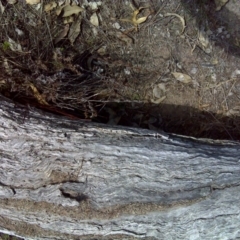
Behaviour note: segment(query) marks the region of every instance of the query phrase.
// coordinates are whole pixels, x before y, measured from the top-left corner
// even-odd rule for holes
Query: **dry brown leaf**
[[[94,35],[96,36],[98,33],[97,28],[94,28],[99,26],[99,20],[96,12],[92,14],[90,18],[90,21],[94,27],[92,29]]]
[[[103,56],[104,55],[106,54],[106,46],[101,46],[103,47],[100,47],[97,51],[98,54]]]
[[[0,87],[4,87],[2,86],[6,85],[6,81],[5,80],[1,80],[0,83]]]
[[[202,30],[199,30],[198,33],[198,43],[200,43],[200,45],[198,44],[202,49],[204,51],[207,53],[211,53],[212,51],[212,47],[210,43],[209,39],[206,32]]]
[[[5,9],[4,5],[3,7],[1,0],[0,2],[0,7],[1,13],[3,13]]]
[[[13,39],[9,38],[8,39],[9,46],[12,51],[21,52],[22,52],[22,48],[20,44],[15,42]]]
[[[202,111],[203,110],[209,107],[211,105],[209,104],[203,104],[199,105],[199,107]]]
[[[136,32],[137,31],[140,24],[146,21],[149,15],[139,18],[137,18],[137,17],[139,13],[142,9],[145,9],[145,7],[142,7],[134,11],[131,19],[119,19],[122,21],[129,22],[133,24],[135,28]]]
[[[69,4],[72,6],[74,6],[80,4],[76,1],[71,1],[73,2]]]
[[[205,48],[209,47],[209,43],[210,45],[209,41],[208,37],[207,37],[205,32],[201,31],[198,31],[198,40],[204,48]]]
[[[75,5],[76,6],[66,5],[68,6],[64,6],[62,9],[63,13],[63,17],[68,17],[72,15],[77,14],[83,11],[84,9],[80,7]]]
[[[90,22],[95,26],[98,27],[99,25],[99,20],[96,12],[92,14],[90,18]]]
[[[156,98],[161,98],[162,96],[166,91],[165,84],[163,83],[158,83],[160,84],[156,84],[153,89],[153,96]]]
[[[227,116],[239,116],[240,114],[240,106],[236,106],[231,109],[227,111],[228,112],[224,114]]]
[[[172,73],[176,80],[177,80],[183,83],[188,83],[192,82],[192,79],[189,75],[181,73],[182,72],[172,72]]]
[[[9,66],[7,58],[4,58],[3,63],[3,67],[4,67],[7,74],[12,75],[12,68]]]
[[[47,12],[48,12],[52,10],[57,7],[57,3],[53,1],[49,3],[44,6],[44,11]]]
[[[148,16],[143,17],[139,18],[137,18],[137,16],[142,9],[144,9],[144,7],[142,7],[138,9],[133,12],[133,14],[132,21],[134,26],[137,27],[138,27],[138,25],[146,21],[146,20]]]
[[[56,8],[56,12],[55,12],[58,17],[60,14],[61,14],[62,10],[65,6],[65,5],[61,6],[60,6]]]
[[[68,36],[68,38],[70,41],[72,45],[73,45],[73,44],[80,33],[81,29],[81,25],[82,17],[80,16],[79,15],[75,22],[74,21],[70,28]]]
[[[183,33],[186,27],[186,25],[184,17],[181,16],[177,14],[173,13],[167,13],[164,15],[168,17],[169,16],[174,16],[180,19],[180,20],[182,24],[182,30],[180,34],[184,34]]]
[[[73,23],[74,21],[74,17],[73,16],[69,16],[69,17],[64,18],[63,23],[66,24]]]
[[[62,40],[62,39],[66,37],[69,31],[69,26],[70,28],[69,24],[66,24],[64,27],[64,28],[59,34],[54,41],[55,44]]]
[[[40,104],[47,105],[48,105],[48,104],[39,92],[35,86],[31,83],[29,83],[29,87],[32,89],[34,96]]]
[[[16,4],[17,2],[17,0],[7,0],[8,4]]]
[[[65,0],[64,3],[66,5],[71,5],[72,0]]]
[[[220,11],[221,9],[229,0],[215,0],[216,10],[216,11]]]
[[[136,19],[135,23],[134,21],[135,25],[136,26],[137,26],[142,23],[146,21],[147,17],[146,15],[145,17],[143,17]]]
[[[58,6],[62,6],[62,5],[66,4],[66,0],[59,0],[58,1],[57,0]]]
[[[40,3],[42,1],[40,0],[26,0],[26,3],[31,5]]]
[[[152,92],[153,98],[151,96],[151,102],[156,104],[160,104],[166,97],[165,94],[166,90],[165,85],[164,83],[158,83],[160,84],[156,84],[153,88],[153,94]]]
[[[165,100],[166,96],[164,96],[156,100],[152,99],[151,100],[152,103],[159,104]]]

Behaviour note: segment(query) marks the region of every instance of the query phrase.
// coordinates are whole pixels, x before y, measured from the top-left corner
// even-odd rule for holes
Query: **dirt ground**
[[[231,0],[220,8],[218,1],[188,0],[130,0],[102,1],[78,0],[63,4],[76,5],[84,10],[76,7],[70,17],[74,18],[68,23],[63,23],[67,19],[65,9],[57,16],[54,5],[46,11],[46,6],[51,1],[45,1],[38,7],[20,1],[14,4],[7,4],[1,16],[2,29],[0,39],[2,43],[1,55],[2,69],[0,78],[2,94],[24,104],[41,108],[67,117],[79,119],[86,118],[92,121],[141,127],[196,137],[204,137],[218,139],[240,140],[240,107],[239,103],[240,85],[240,42],[238,25],[240,21],[240,2]]]

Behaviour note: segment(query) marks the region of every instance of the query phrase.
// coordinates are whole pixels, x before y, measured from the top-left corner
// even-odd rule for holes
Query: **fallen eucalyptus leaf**
[[[96,12],[92,14],[90,18],[90,22],[95,26],[98,27],[99,25],[99,20]]]
[[[97,51],[98,54],[103,56],[104,55],[106,54],[106,46],[101,46],[103,47],[100,47]]]
[[[15,51],[22,52],[22,48],[20,44],[15,42],[13,39],[9,38],[8,39],[9,46],[12,51]]]
[[[62,6],[62,5],[66,4],[66,0],[59,0],[58,1],[57,0],[58,6]]]
[[[182,24],[182,29],[181,33],[182,35],[186,27],[186,25],[184,17],[181,16],[177,14],[173,13],[167,13],[164,15],[168,17],[169,16],[174,16],[180,19],[180,20]]]
[[[4,5],[3,7],[1,0],[0,3],[0,8],[2,15],[5,9]]]
[[[65,7],[67,5],[71,5],[71,0],[66,0],[64,1]]]
[[[72,45],[73,45],[73,44],[80,33],[81,29],[81,25],[82,17],[80,16],[79,15],[75,22],[71,25],[71,27],[69,31],[68,37]]]
[[[63,7],[63,17],[67,17],[72,15],[77,14],[83,11],[84,9],[80,7],[75,5],[76,6],[66,5],[68,6]]]
[[[228,112],[224,114],[227,116],[239,116],[240,114],[240,106],[236,106],[231,109],[227,111]]]
[[[9,66],[7,58],[4,58],[3,63],[3,67],[4,67],[7,74],[12,75],[12,68]]]
[[[74,6],[78,5],[78,1],[74,0],[76,1],[71,1],[73,2],[69,4],[72,6]]]
[[[144,9],[144,7],[142,7],[134,11],[132,19],[133,25],[136,27],[138,27],[138,25],[146,21],[146,20],[148,16],[143,17],[139,18],[137,18],[137,16],[142,9]]]
[[[153,96],[156,98],[161,98],[163,94],[164,93],[166,92],[165,85],[164,83],[160,83],[160,84],[155,85],[153,89]]]
[[[172,73],[176,80],[177,80],[183,83],[188,83],[192,82],[192,79],[189,75],[178,72],[172,72]]]
[[[209,40],[206,34],[206,32],[202,31],[198,31],[198,39],[201,44],[204,48],[207,48],[209,45]]]
[[[69,31],[69,24],[66,24],[64,27],[64,28],[58,35],[54,41],[55,45],[56,44],[60,41],[66,37]]]
[[[136,31],[137,31],[140,24],[146,21],[149,15],[145,16],[146,17],[137,18],[137,16],[141,10],[146,8],[147,7],[142,7],[134,11],[131,19],[119,19],[122,21],[129,22],[134,25]]]
[[[55,12],[58,17],[61,13],[62,11],[62,10],[66,5],[61,6],[60,4],[60,6],[56,8],[56,12]]]
[[[34,96],[40,104],[44,105],[48,105],[48,104],[43,97],[39,92],[37,88],[31,83],[29,83],[29,87],[32,89]]]
[[[16,4],[17,2],[17,0],[7,0],[8,4]]]
[[[41,0],[26,0],[26,3],[32,5],[37,4],[41,2]]]
[[[19,36],[23,36],[24,34],[24,32],[18,28],[15,28],[15,30]]]
[[[45,5],[44,7],[44,11],[47,12],[51,11],[52,10],[57,7],[57,3],[53,1],[54,2],[51,2]]]
[[[73,16],[69,16],[69,17],[64,18],[63,23],[66,24],[73,23],[74,21],[74,17]]]
[[[0,87],[4,87],[2,86],[6,85],[6,81],[5,80],[1,80],[0,83]]]
[[[156,100],[152,99],[151,100],[152,103],[159,104],[163,101],[165,100],[166,96],[164,96]]]
[[[207,53],[210,53],[212,51],[212,47],[209,40],[206,32],[202,30],[199,30],[198,33],[198,42],[200,43],[200,47]]]

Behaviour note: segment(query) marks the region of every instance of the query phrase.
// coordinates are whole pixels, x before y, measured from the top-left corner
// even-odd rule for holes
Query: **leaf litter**
[[[136,104],[147,102],[157,106],[174,103],[185,105],[198,106],[207,111],[212,111],[216,94],[221,92],[223,99],[222,103],[229,107],[224,106],[222,111],[231,116],[239,110],[231,105],[229,99],[233,98],[238,79],[229,91],[227,84],[221,77],[219,68],[223,66],[221,52],[217,53],[212,41],[208,28],[193,28],[194,21],[190,20],[187,12],[173,2],[168,5],[159,5],[159,1],[154,5],[143,6],[137,3],[134,7],[130,4],[122,6],[119,1],[113,6],[111,1],[84,1],[82,5],[77,1],[36,1],[26,1],[27,7],[26,15],[31,22],[28,26],[39,28],[45,24],[44,40],[40,40],[44,48],[39,45],[32,45],[33,34],[28,40],[27,36],[32,33],[25,27],[21,28],[17,23],[14,28],[15,34],[10,34],[1,41],[7,55],[11,50],[15,60],[9,61],[7,57],[2,59],[3,69],[13,79],[14,71],[26,71],[25,66],[30,66],[29,75],[16,80],[22,90],[23,83],[31,89],[33,97],[39,105],[49,106],[53,103],[58,108],[68,111],[84,112],[84,116],[96,116],[95,108],[99,110],[111,102],[117,102],[121,104],[131,103],[129,108],[133,109]],[[123,107],[120,112],[113,110],[117,117],[113,123],[121,124],[126,114],[129,121],[132,110],[126,111],[127,107]],[[146,124],[152,129],[156,128],[151,119],[157,119],[155,115],[148,116],[142,112],[138,115],[144,116],[138,126]],[[216,1],[216,11],[223,10],[228,1]],[[26,60],[30,51],[36,54],[32,59]],[[1,14],[7,14],[5,7],[0,4]],[[218,64],[210,63],[213,58],[218,59]],[[203,94],[198,98],[193,96],[197,92]],[[12,3],[16,8],[21,7],[19,3]],[[179,19],[181,26],[175,23],[175,18]],[[108,111],[111,119],[116,118]],[[22,63],[18,63],[16,59],[21,59]],[[19,10],[14,16],[21,14]],[[216,76],[214,83],[212,76]],[[40,85],[40,78],[44,79]],[[179,119],[178,123],[184,124]],[[31,78],[31,84],[27,84]],[[0,82],[5,84],[5,80]]]

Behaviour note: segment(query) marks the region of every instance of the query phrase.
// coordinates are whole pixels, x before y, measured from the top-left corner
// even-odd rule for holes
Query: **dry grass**
[[[130,18],[134,11],[129,6],[119,0],[113,5],[111,1],[106,1],[99,9],[101,16],[101,24],[93,30],[90,20],[92,12],[88,7],[82,16],[81,33],[72,46],[68,39],[64,38],[55,45],[55,41],[64,27],[62,18],[35,9],[31,6],[21,3],[7,6],[0,19],[1,29],[0,38],[1,46],[1,86],[2,94],[21,102],[32,103],[39,107],[55,109],[53,108],[72,110],[84,113],[86,118],[91,118],[97,115],[95,108],[99,108],[108,102],[116,101],[120,102],[141,101],[145,100],[144,92],[145,84],[153,74],[148,65],[149,54],[146,46],[139,46],[138,39],[142,37],[139,32],[136,32],[131,23],[122,23],[120,19]],[[11,50],[9,46],[9,38],[13,39],[15,43],[20,44],[22,48],[21,52]],[[116,22],[120,22],[125,31],[119,30],[112,25]],[[154,14],[156,6],[150,3],[153,12],[147,14]],[[18,30],[23,31],[23,36],[19,35]],[[90,58],[96,62],[88,64]],[[33,91],[32,84],[37,91]]]
[[[150,0],[141,6],[142,1],[131,0],[132,7],[124,1],[118,0],[113,5],[111,0],[105,0],[98,9],[99,26],[93,27],[91,20],[94,11],[88,5],[81,14],[81,32],[72,45],[67,36],[58,37],[66,26],[61,16],[46,13],[42,10],[37,10],[21,1],[17,4],[6,6],[4,13],[0,15],[0,55],[0,90],[2,94],[18,102],[30,105],[73,118],[85,118],[110,123],[144,127],[156,130],[162,129],[166,131],[198,137],[205,137],[231,139],[239,139],[240,132],[237,126],[240,121],[238,117],[238,94],[240,90],[238,78],[231,79],[232,72],[238,67],[238,59],[232,56],[211,42],[212,52],[206,53],[199,40],[199,30],[203,28],[207,31],[211,26],[211,31],[217,31],[218,24],[216,18],[209,16],[208,2],[188,0],[164,1]],[[126,19],[132,19],[134,9],[148,6],[140,11],[138,18],[148,16],[147,20],[138,26],[138,31],[135,25]],[[189,85],[176,81],[173,76],[172,72],[179,72],[189,75],[193,80]],[[185,32],[181,34],[182,25],[180,20],[174,16],[166,17],[166,13],[173,13],[184,17],[186,21]],[[11,50],[9,43],[9,37],[22,46],[22,51]],[[23,36],[19,35],[19,30],[23,31]],[[198,14],[192,14],[197,8]],[[75,14],[74,22],[79,18]],[[211,64],[217,58],[217,64]],[[161,86],[160,91],[156,86]],[[44,1],[45,5],[50,1]]]

